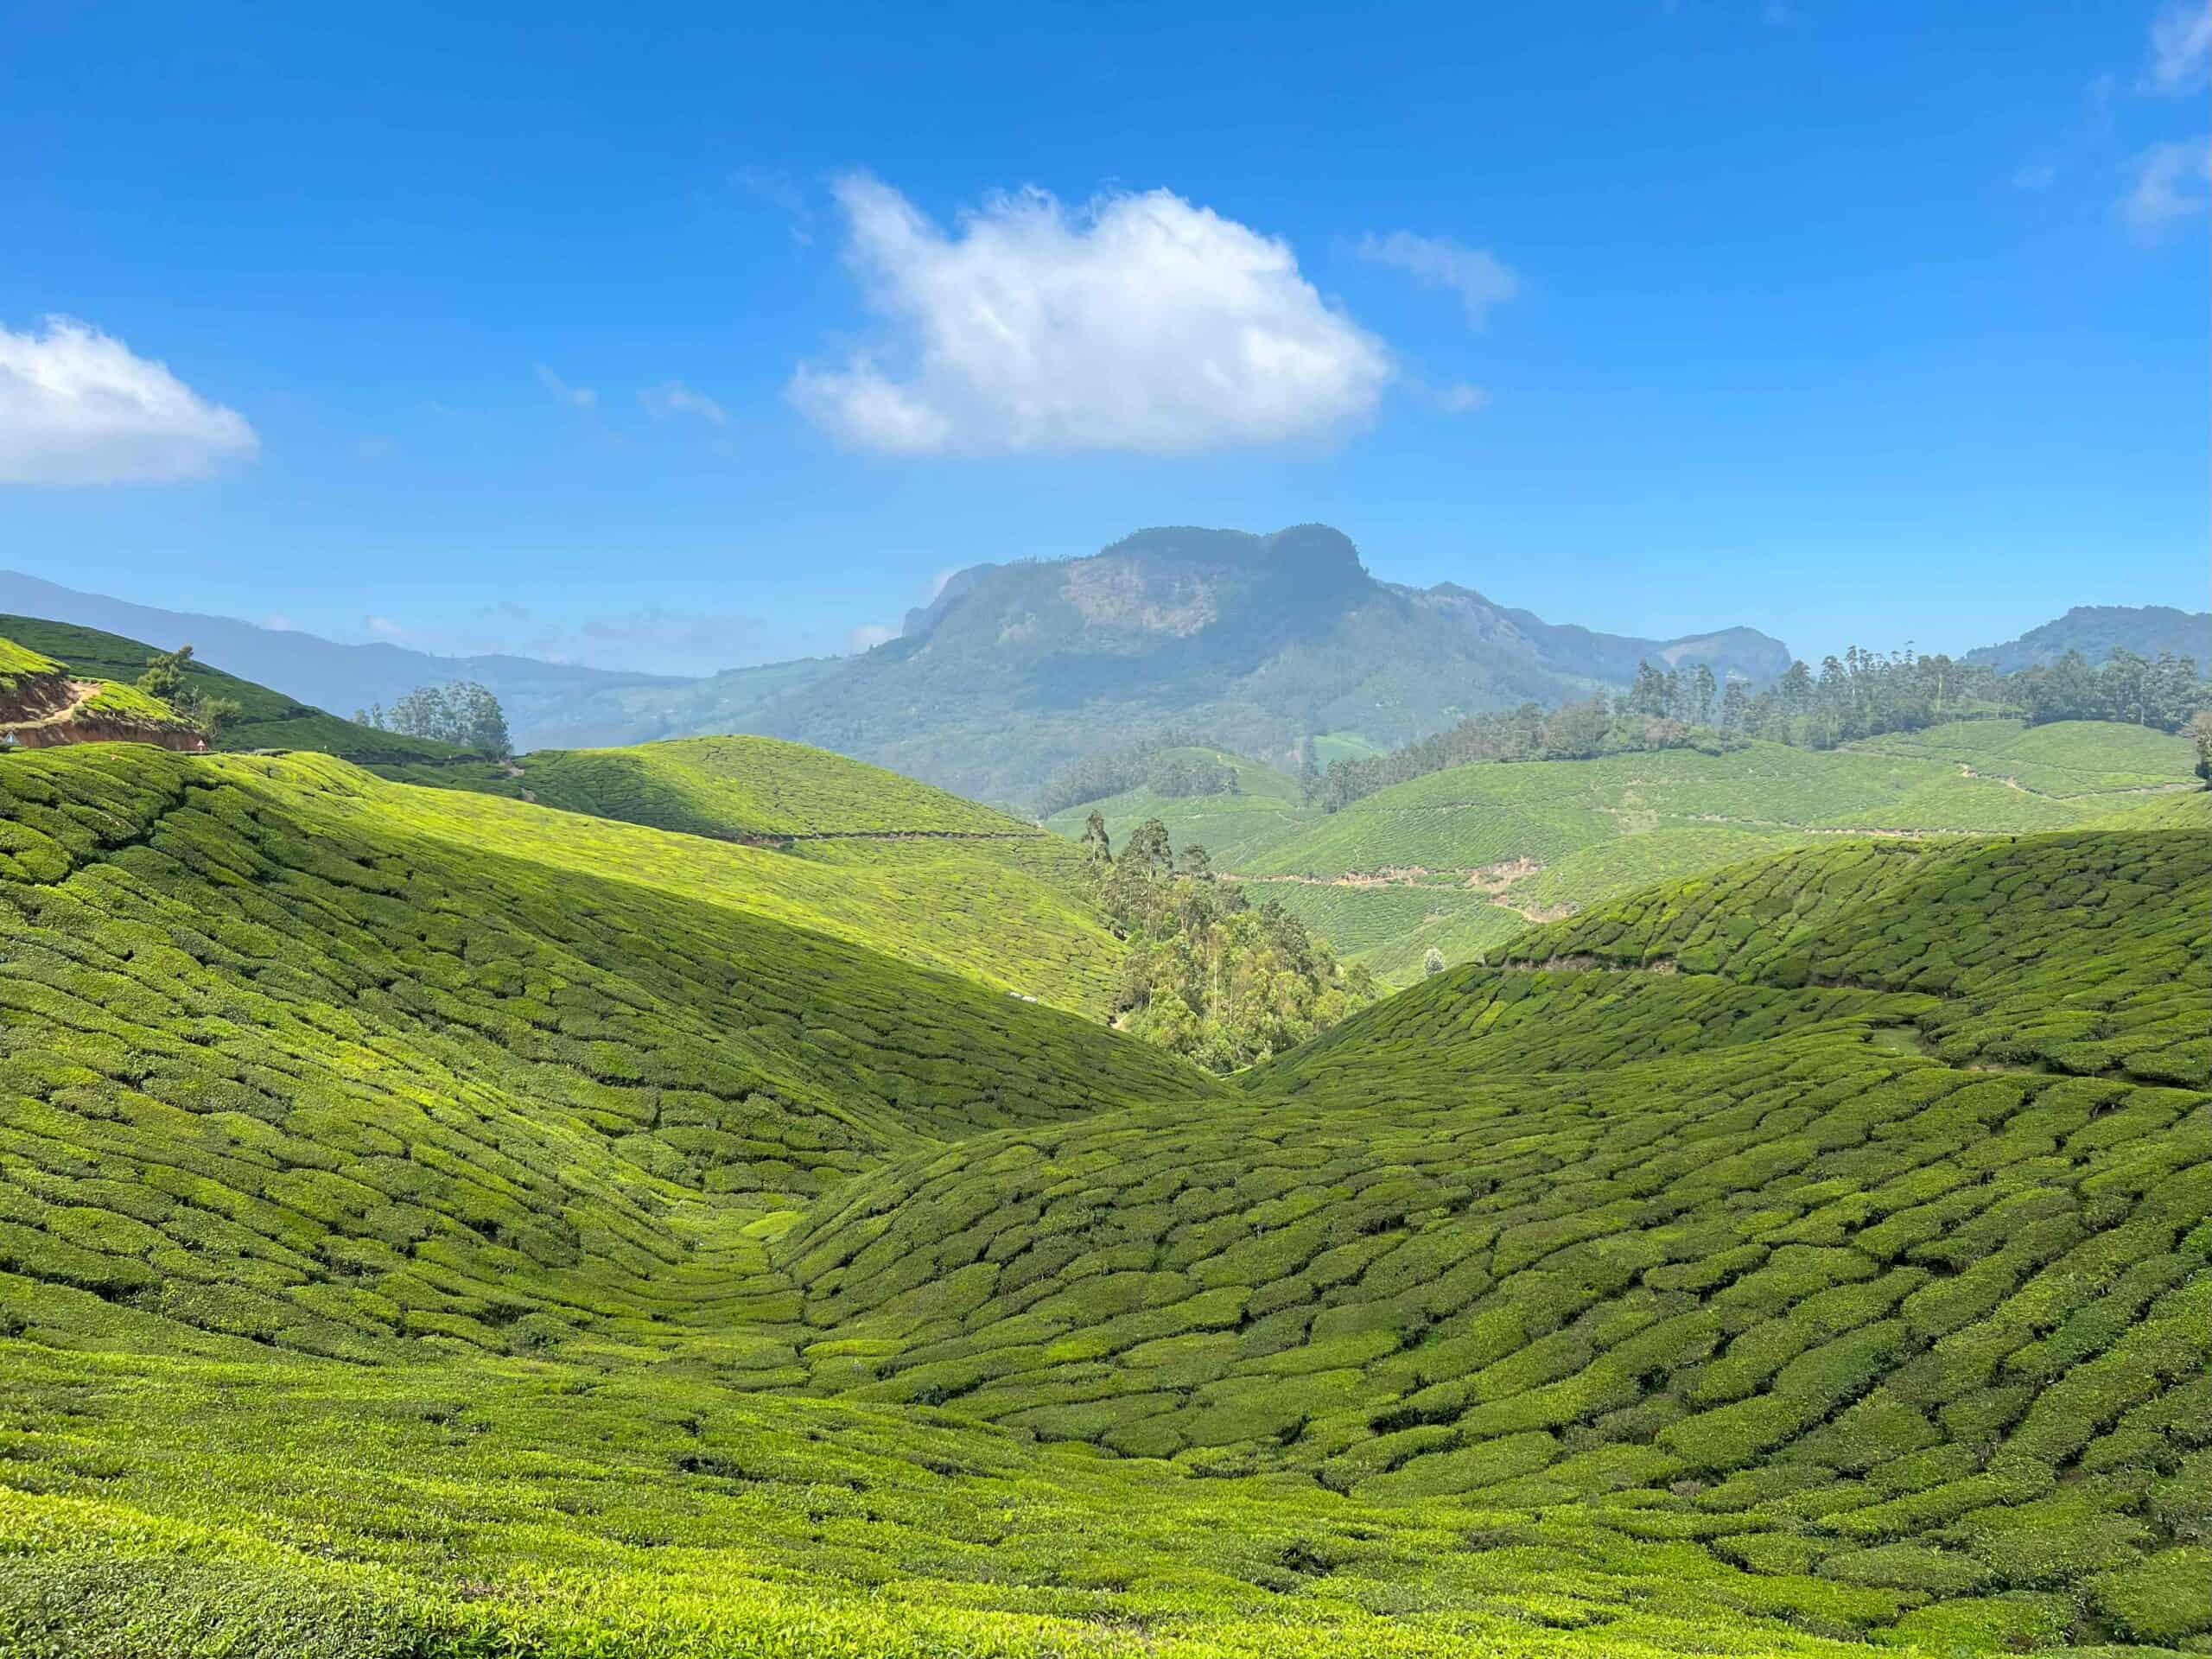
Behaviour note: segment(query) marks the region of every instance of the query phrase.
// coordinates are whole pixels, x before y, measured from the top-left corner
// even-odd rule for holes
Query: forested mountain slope
[[[344,709],[391,702],[416,684],[464,677],[486,684],[503,701],[518,747],[611,746],[700,734],[764,732],[882,763],[975,797],[1025,799],[1069,760],[1168,726],[1201,724],[1245,752],[1292,755],[1306,734],[1334,731],[1384,747],[1450,724],[1462,712],[1563,698],[1629,680],[1642,657],[1765,678],[1788,665],[1780,643],[1744,627],[1656,641],[1554,626],[1453,583],[1423,590],[1376,581],[1341,531],[1310,524],[1265,536],[1205,529],[1143,530],[1087,558],[974,565],[950,576],[931,604],[909,614],[903,637],[865,655],[741,667],[704,678],[601,671],[501,655],[440,658],[386,644],[348,645],[224,619],[162,611],[0,571],[0,606],[153,638],[194,639],[205,654],[309,701]]]
[[[2054,664],[2070,652],[2080,652],[2092,664],[2104,662],[2117,650],[2154,659],[2163,652],[2192,658],[2201,665],[2212,666],[2212,613],[2183,611],[2171,607],[2089,606],[2071,607],[2063,616],[2034,628],[2011,641],[1968,652],[1963,659],[1971,664],[1985,664],[2008,673],[2037,664]]]
[[[0,1644],[33,1654],[407,1656],[1441,1655],[1868,1654],[1867,1640],[1936,1654],[2202,1643],[2212,1318],[2212,1097],[2202,1090],[2212,833],[2057,834],[1946,845],[1839,843],[1605,906],[1389,1001],[1229,1089],[1102,1027],[800,922],[804,891],[718,886],[711,872],[803,860],[505,800],[384,784],[327,758],[202,758],[92,746],[0,762]]]
[[[1085,559],[976,567],[956,576],[930,607],[910,615],[903,634],[786,697],[763,714],[759,728],[875,760],[975,796],[1024,799],[1069,761],[1153,731],[1193,727],[1240,753],[1292,764],[1306,734],[1343,731],[1387,747],[1449,725],[1462,714],[1536,700],[1554,703],[1632,677],[1641,655],[1761,678],[1780,673],[1789,660],[1780,643],[1743,628],[1669,641],[1629,639],[1549,626],[1460,587],[1414,589],[1376,581],[1347,537],[1326,525],[1301,525],[1265,536],[1199,528],[1144,530]]]

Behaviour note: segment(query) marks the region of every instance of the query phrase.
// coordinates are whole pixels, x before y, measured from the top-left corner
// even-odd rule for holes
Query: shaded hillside
[[[1561,966],[1457,969],[1225,1088],[1098,1027],[780,918],[702,872],[788,856],[472,795],[385,785],[328,759],[186,758],[110,747],[11,758],[0,795],[0,1637],[18,1650],[149,1659],[222,1654],[938,1656],[1827,1655],[2191,1644],[2206,1633],[2209,1096],[2193,1034],[2155,1044],[2177,1000],[2203,1005],[2212,834],[2037,836],[1936,850],[1844,846],[1629,902],[1529,945]]]
[[[10,843],[0,861],[9,1176],[22,1179],[0,1243],[7,1270],[107,1298],[83,1315],[129,1326],[151,1319],[317,1352],[371,1357],[397,1337],[435,1333],[504,1352],[532,1313],[573,1331],[648,1325],[682,1298],[739,1295],[743,1223],[946,1135],[1117,1104],[1135,1096],[1202,1096],[1211,1084],[1166,1057],[1079,1020],[849,942],[854,921],[810,909],[804,866],[779,892],[766,855],[477,798],[383,785],[333,760],[200,758],[111,747],[10,757],[0,773]]]
[[[2092,664],[2104,663],[2116,649],[2153,660],[2164,652],[2192,658],[2202,667],[2212,670],[2212,613],[2190,613],[2169,607],[2078,607],[2007,643],[1968,651],[1963,660],[2010,674],[2036,664],[2055,664],[2069,652],[2080,652]]]
[[[831,753],[770,738],[736,736],[675,740],[620,749],[532,752],[503,769],[513,793],[563,810],[728,840],[860,836],[863,836],[1042,839],[1036,826],[899,774]]]

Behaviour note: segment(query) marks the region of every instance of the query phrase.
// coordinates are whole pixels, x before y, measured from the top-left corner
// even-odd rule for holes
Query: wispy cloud
[[[0,329],[0,482],[55,486],[179,480],[207,475],[225,462],[252,459],[258,452],[258,438],[244,416],[194,392],[162,363],[137,356],[122,342],[88,324],[62,316],[48,316],[41,332]]]
[[[899,630],[888,625],[878,623],[866,623],[855,626],[849,632],[848,644],[854,653],[861,653],[899,638]]]
[[[2139,240],[2158,242],[2177,226],[2205,213],[2212,200],[2207,186],[2212,183],[2212,137],[2201,136],[2189,140],[2156,143],[2143,152],[2132,163],[2132,181],[2118,206],[2122,219]]]
[[[887,334],[885,359],[864,350],[836,365],[802,364],[788,387],[796,406],[840,440],[858,448],[906,454],[1106,450],[1184,453],[1327,437],[1360,423],[1372,412],[1394,369],[1385,345],[1319,298],[1288,245],[1165,190],[1105,195],[1075,211],[1039,189],[992,197],[948,234],[887,184],[854,175],[835,188],[849,231],[847,257]]]
[[[536,365],[536,374],[541,385],[557,399],[578,410],[588,410],[594,409],[599,399],[595,389],[586,386],[573,386],[565,382],[552,368],[542,363]]]
[[[2012,183],[2015,188],[2028,192],[2038,192],[2048,188],[2056,181],[2057,170],[2055,165],[2048,163],[2032,163],[2021,166],[2012,174]]]
[[[2183,0],[2164,8],[2152,24],[2148,57],[2142,81],[2145,90],[2161,95],[2175,96],[2194,91],[2205,81],[2212,64],[2212,0]]]
[[[1446,238],[1428,238],[1402,230],[1379,237],[1370,232],[1360,243],[1358,251],[1363,259],[1404,271],[1422,285],[1449,289],[1459,294],[1472,325],[1484,327],[1491,308],[1512,298],[1520,290],[1517,275],[1487,250],[1469,248]]]
[[[642,390],[638,394],[641,406],[657,421],[685,415],[696,416],[716,427],[727,427],[729,417],[721,405],[714,399],[689,388],[678,381],[672,381]]]

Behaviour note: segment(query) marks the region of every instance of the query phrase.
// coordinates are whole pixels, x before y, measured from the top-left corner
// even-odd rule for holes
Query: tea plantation
[[[312,749],[340,755],[365,765],[410,765],[428,770],[461,760],[461,753],[442,742],[364,727],[194,660],[184,667],[187,684],[203,697],[235,700],[240,711],[213,740],[213,747],[229,752],[270,748]],[[155,646],[92,628],[29,617],[0,614],[0,634],[30,653],[57,660],[78,678],[113,681],[124,690],[149,668],[159,652]],[[7,663],[0,659],[0,690],[4,690]]]
[[[1613,899],[1511,938],[1226,1084],[1014,988],[1088,983],[1039,840],[823,840],[785,853],[505,798],[386,783],[328,757],[205,757],[97,744],[0,759],[0,1653],[45,1656],[574,1656],[1822,1655],[2212,1652],[2211,832],[2175,826],[1962,839],[1825,837]],[[730,824],[850,823],[865,778],[798,758]],[[972,896],[913,884],[917,849],[1008,856]],[[735,797],[686,779],[688,810],[736,812]],[[1530,821],[1573,824],[1588,798],[1530,804]],[[1855,755],[1854,769],[1958,762]]]
[[[1842,838],[2032,832],[2106,825],[2122,811],[2164,809],[2170,824],[2196,795],[2191,745],[2173,734],[2101,721],[2067,721],[2031,728],[2016,720],[1962,721],[1823,753],[1759,741],[1719,754],[1685,749],[1574,760],[1475,764],[1430,774],[1380,791],[1332,814],[1276,800],[1260,816],[1257,797],[1225,796],[1180,802],[1105,803],[1162,817],[1176,840],[1203,840],[1220,868],[1255,881],[1339,949],[1395,984],[1411,983],[1433,944],[1453,963],[1471,959],[1525,924],[1758,855]],[[1205,815],[1235,822],[1243,834],[1217,836]],[[1388,884],[1352,880],[1388,873]]]

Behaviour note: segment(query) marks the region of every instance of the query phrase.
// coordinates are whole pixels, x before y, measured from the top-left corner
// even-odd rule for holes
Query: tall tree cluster
[[[419,686],[387,709],[379,704],[355,711],[357,723],[407,735],[438,741],[499,759],[512,753],[512,744],[504,712],[496,696],[480,683],[457,681]]]
[[[1237,786],[1235,771],[1211,759],[1175,751],[1206,747],[1209,741],[1195,734],[1171,733],[1151,740],[1082,759],[1048,782],[1037,805],[1039,816],[1048,817],[1068,808],[1140,788],[1169,799],[1235,792]]]
[[[202,734],[212,739],[243,713],[242,704],[233,697],[205,695],[189,680],[187,671],[194,666],[194,647],[188,642],[174,652],[156,653],[135,683],[137,689],[162,702],[196,726]]]
[[[1255,906],[1236,885],[1215,877],[1204,848],[1193,843],[1176,852],[1161,822],[1150,819],[1132,830],[1118,854],[1111,848],[1102,816],[1093,812],[1083,839],[1092,855],[1099,902],[1129,948],[1115,1000],[1118,1024],[1211,1070],[1224,1072],[1262,1061],[1329,1028],[1381,994],[1364,965],[1340,965],[1326,945],[1274,899]]]

